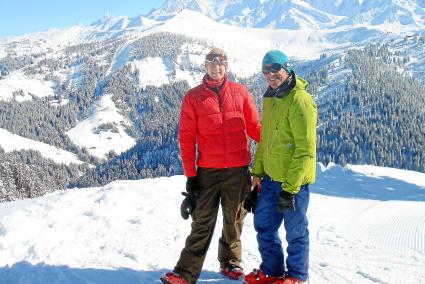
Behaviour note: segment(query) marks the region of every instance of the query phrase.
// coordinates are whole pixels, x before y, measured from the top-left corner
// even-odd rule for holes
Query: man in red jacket
[[[257,142],[260,138],[260,127],[259,117],[253,97],[244,86],[228,80],[226,73],[228,66],[226,53],[222,49],[214,48],[207,54],[205,62],[206,74],[203,79],[202,84],[188,91],[183,100],[179,128],[179,140],[184,172],[187,178],[185,197],[181,207],[182,216],[186,219],[192,215],[192,228],[178,262],[173,271],[161,276],[162,282],[168,284],[179,283],[183,284],[196,282],[201,272],[205,257],[213,235],[220,203],[222,207],[223,219],[222,235],[219,240],[218,259],[220,263],[220,273],[232,279],[240,279],[243,275],[243,270],[241,266],[241,230],[246,211],[243,207],[244,196],[250,191],[250,176],[248,170],[248,165],[251,159],[248,136]]]

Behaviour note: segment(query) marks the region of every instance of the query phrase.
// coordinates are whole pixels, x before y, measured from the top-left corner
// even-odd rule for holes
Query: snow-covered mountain
[[[312,29],[323,29],[336,28],[347,25],[366,26],[384,25],[422,27],[425,22],[425,2],[421,0],[404,1],[398,0],[332,0],[328,1],[316,0],[228,0],[224,1],[218,0],[168,0],[158,9],[151,12],[148,16],[153,19],[162,20],[173,16],[184,9],[188,9],[200,12],[218,21],[244,27],[295,29],[307,28]]]
[[[116,181],[103,187],[59,191],[43,197],[0,204],[0,284],[28,283],[32,284],[41,283],[144,284],[159,283],[158,276],[174,267],[190,229],[190,222],[181,219],[179,209],[185,182],[183,175],[134,181]],[[319,164],[316,184],[311,187],[311,197],[309,210],[310,250],[310,283],[320,284],[371,283],[424,283],[425,271],[425,174],[388,168],[364,166],[348,166],[344,168],[336,165],[323,166]],[[219,216],[211,245],[198,283],[236,284],[241,282],[224,279],[218,272],[217,248],[222,220]],[[243,266],[247,272],[258,267],[261,260],[257,247],[252,214],[247,214],[242,236],[243,248]],[[284,243],[284,229],[282,225],[280,233]]]
[[[111,40],[135,34],[139,34],[148,29],[162,23],[147,18],[143,16],[129,17],[125,16],[115,17],[108,15],[89,25],[77,24],[68,28],[62,29],[51,28],[45,31],[29,34],[11,37],[0,40],[0,59],[8,54],[20,55],[28,53],[32,54],[37,53],[48,53],[54,50],[60,50],[69,46],[105,40]]]
[[[338,52],[352,46],[360,46],[372,42],[399,37],[399,33],[389,34],[377,28],[352,28],[333,30],[277,30],[244,28],[218,22],[201,13],[185,9],[172,17],[163,21],[149,19],[143,16],[131,17],[105,17],[88,26],[78,25],[62,30],[51,30],[39,33],[6,39],[0,42],[0,58],[9,54],[8,59],[16,60],[18,67],[0,65],[3,71],[0,77],[0,100],[20,102],[43,97],[51,98],[52,104],[67,103],[68,97],[59,94],[60,89],[71,92],[80,87],[85,78],[84,72],[87,68],[87,61],[93,62],[107,69],[103,82],[107,82],[123,68],[129,67],[134,75],[132,80],[140,89],[150,85],[156,87],[184,80],[193,86],[199,83],[204,73],[203,66],[203,57],[213,45],[223,47],[229,55],[229,70],[239,77],[248,77],[258,72],[263,54],[271,48],[282,49],[294,59],[305,60],[315,59],[325,52]],[[88,118],[82,118],[78,125],[72,131],[67,130],[72,140],[81,147],[85,146],[90,153],[98,157],[104,157],[111,150],[120,153],[132,146],[125,134],[95,133],[98,126],[87,124]],[[149,54],[143,49],[156,39],[148,36],[164,32],[182,36],[190,40],[169,52],[175,55],[158,52]],[[121,125],[122,119],[117,115],[105,119],[110,123]],[[87,132],[75,132],[83,129],[88,130],[95,139],[87,139]],[[103,107],[91,107],[92,117]],[[84,61],[80,50],[93,49],[85,53],[87,57]],[[168,50],[174,43],[170,40],[169,47],[163,47]],[[122,143],[120,136],[128,142]],[[6,68],[17,68],[10,71]]]
[[[300,30],[307,32],[305,36],[296,37],[296,41],[311,36],[307,30],[313,30],[324,38],[322,40],[330,44],[344,41],[347,45],[361,41],[377,40],[377,35],[411,33],[424,32],[425,22],[425,2],[421,0],[334,0],[330,1],[308,0],[228,0],[224,1],[210,0],[167,0],[160,8],[145,16],[140,15],[135,17],[113,17],[108,15],[89,25],[78,24],[63,30],[53,29],[37,33],[7,38],[0,41],[0,59],[8,54],[45,53],[51,50],[59,50],[68,46],[104,40],[115,40],[119,38],[138,37],[155,32],[162,29],[161,25],[174,26],[172,32],[183,34],[194,34],[198,37],[210,37],[219,42],[223,34],[237,34],[248,30],[217,29],[217,22],[228,24],[244,28],[250,27],[271,29]],[[197,28],[195,34],[189,29],[183,29],[175,22],[184,18],[190,28]],[[185,12],[185,10],[191,10],[205,15],[215,21],[208,21],[199,16]]]
[[[162,84],[185,78],[192,86],[199,82],[199,72],[178,72],[194,65],[202,69],[202,57],[213,46],[223,47],[229,54],[229,70],[241,77],[247,77],[259,71],[262,54],[273,48],[284,50],[292,59],[305,60],[317,59],[322,53],[340,52],[346,49],[367,44],[394,40],[411,35],[425,36],[425,30],[409,25],[399,29],[393,29],[393,26],[364,26],[348,25],[340,28],[319,30],[311,29],[292,29],[288,26],[280,30],[243,28],[217,22],[201,13],[185,9],[162,21],[154,21],[143,16],[133,17],[106,17],[88,26],[78,25],[62,30],[53,29],[43,32],[10,38],[0,41],[0,59],[6,56],[22,56],[35,54],[39,57],[30,61],[25,67],[49,58],[60,59],[68,47],[103,42],[110,44],[117,43],[122,46],[113,52],[111,61],[104,61],[107,54],[96,56],[92,58],[110,66],[109,74],[131,63],[133,69],[139,69],[145,76],[139,76],[141,86]],[[22,96],[16,99],[29,100],[28,93],[39,97],[53,95],[57,85],[45,78],[49,70],[42,70],[31,76],[22,74],[22,70],[8,71],[0,62],[0,67],[4,75],[0,75],[0,99],[10,100],[14,91],[23,90]],[[204,41],[204,46],[188,46],[178,51],[181,55],[176,62],[168,62],[164,56],[140,58],[131,55],[139,48],[138,41],[146,36],[161,32],[167,32],[186,36]],[[74,64],[67,68],[49,74],[60,77],[63,83],[69,79],[78,81],[81,64]],[[148,70],[155,70],[159,78],[153,78]]]
[[[129,46],[134,41],[150,34],[166,31],[205,40],[211,45],[217,45],[227,49],[231,59],[237,57],[237,64],[230,64],[232,71],[242,77],[250,75],[258,70],[260,58],[270,48],[279,48],[285,50],[291,57],[306,60],[317,58],[322,52],[332,52],[373,42],[395,39],[401,35],[425,34],[425,3],[420,0],[403,1],[399,0],[381,0],[377,1],[343,0],[327,1],[305,0],[229,0],[225,1],[207,0],[167,0],[162,7],[146,16],[126,17],[117,17],[107,16],[89,25],[78,24],[63,30],[52,29],[42,32],[0,40],[0,59],[7,55],[20,56],[28,54],[42,54],[59,58],[66,47],[103,41],[127,41]],[[10,82],[2,81],[0,89],[11,95],[16,80],[28,80],[18,74],[9,72],[0,64],[0,76],[8,74]],[[120,60],[119,67],[124,65],[126,57],[116,53],[115,58]],[[44,94],[50,93],[48,85],[44,84]],[[250,29],[249,27],[266,28],[264,29]],[[127,48],[118,51],[130,52]],[[28,88],[32,86],[31,82],[27,82]]]
[[[182,96],[187,89],[198,84],[205,73],[204,66],[205,54],[214,46],[223,47],[228,54],[231,76],[247,85],[257,98],[258,107],[264,83],[260,74],[262,57],[269,49],[280,49],[289,55],[298,74],[307,77],[317,102],[331,107],[322,113],[333,113],[323,120],[323,125],[335,119],[338,124],[350,110],[356,116],[363,111],[366,116],[380,112],[388,114],[397,113],[400,121],[417,123],[418,130],[406,122],[399,126],[390,115],[387,127],[382,125],[370,126],[375,119],[361,124],[365,128],[370,127],[380,135],[385,128],[390,134],[386,142],[379,141],[380,147],[389,147],[396,153],[387,153],[369,145],[347,145],[340,143],[342,149],[334,152],[335,143],[327,148],[327,161],[333,161],[343,153],[350,159],[359,159],[361,163],[370,163],[421,170],[424,137],[420,122],[425,121],[419,108],[423,103],[422,90],[418,83],[425,83],[425,38],[423,1],[380,0],[376,1],[242,1],[238,0],[218,1],[165,1],[163,7],[146,16],[126,17],[105,17],[89,25],[76,25],[62,30],[52,29],[38,33],[8,38],[0,41],[0,111],[0,127],[26,138],[49,144],[77,154],[81,160],[98,166],[99,172],[87,177],[87,181],[102,180],[103,184],[115,178],[129,178],[128,171],[132,171],[131,177],[169,175],[181,173],[175,129]],[[378,70],[375,82],[385,85],[391,93],[389,101],[398,106],[393,109],[381,108],[383,101],[369,109],[371,102],[366,98],[361,101],[362,108],[357,110],[358,102],[350,99],[343,108],[334,108],[340,103],[327,99],[338,94],[345,103],[349,85],[355,90],[374,89],[352,74],[368,74],[372,70]],[[411,75],[417,80],[407,87],[394,79],[393,70],[402,75]],[[374,46],[353,62],[347,59],[351,50],[362,49],[370,45]],[[408,91],[413,107],[403,100],[397,101],[392,97]],[[336,141],[330,125],[320,141]],[[377,143],[376,134],[358,138],[360,142],[372,137],[372,144]],[[371,133],[371,129],[351,129],[356,134]],[[418,137],[403,144],[395,135],[406,139]],[[358,71],[371,65],[373,57],[377,60],[369,70]],[[0,132],[0,140],[11,137]],[[403,86],[401,91],[394,90],[393,86]],[[99,179],[106,171],[110,176]],[[376,156],[367,160],[370,153]],[[403,109],[400,116],[398,105]],[[395,142],[398,148],[390,147]],[[101,166],[99,161],[107,162]]]

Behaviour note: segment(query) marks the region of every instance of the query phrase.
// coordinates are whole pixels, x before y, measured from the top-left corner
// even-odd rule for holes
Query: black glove
[[[258,197],[258,186],[255,186],[246,196],[244,201],[243,206],[249,213],[254,213]]]
[[[191,216],[195,208],[195,199],[193,195],[187,192],[182,192],[182,195],[186,196],[182,202],[181,205],[180,209],[182,218],[185,220],[186,220],[189,218],[189,214]]]
[[[295,211],[295,195],[293,194],[291,194],[284,190],[281,190],[279,198],[276,204],[276,207],[279,212],[282,213],[286,211]]]
[[[182,195],[185,196],[185,197],[181,204],[180,209],[181,215],[184,220],[188,220],[190,214],[191,217],[196,205],[196,199],[198,188],[197,176],[193,177],[189,177],[187,178],[186,187],[186,191],[188,192],[182,192]]]

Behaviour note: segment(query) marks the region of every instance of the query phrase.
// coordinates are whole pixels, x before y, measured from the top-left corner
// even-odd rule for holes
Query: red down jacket
[[[244,166],[249,164],[251,159],[247,135],[257,142],[259,141],[261,127],[258,114],[253,97],[243,85],[229,81],[225,78],[219,94],[207,87],[206,82],[188,91],[183,100],[181,111],[179,127],[179,140],[184,173],[187,177],[196,176],[196,166],[207,168],[223,168]],[[198,155],[196,160],[196,150]]]

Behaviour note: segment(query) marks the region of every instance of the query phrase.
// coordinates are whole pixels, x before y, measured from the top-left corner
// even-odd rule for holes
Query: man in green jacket
[[[254,177],[252,184],[254,190],[247,198],[246,203],[255,206],[251,209],[254,213],[254,226],[257,232],[257,239],[262,260],[259,270],[255,270],[245,277],[245,283],[249,284],[274,283],[304,283],[308,277],[309,241],[308,221],[306,216],[309,200],[309,184],[314,183],[316,171],[316,142],[317,108],[314,101],[307,91],[308,83],[296,75],[289,65],[287,56],[279,50],[272,50],[265,54],[262,63],[262,71],[269,86],[264,95],[261,137],[257,150],[252,170]],[[288,245],[287,251],[286,266],[281,242],[278,231],[283,221]],[[258,192],[258,201],[254,197]]]

